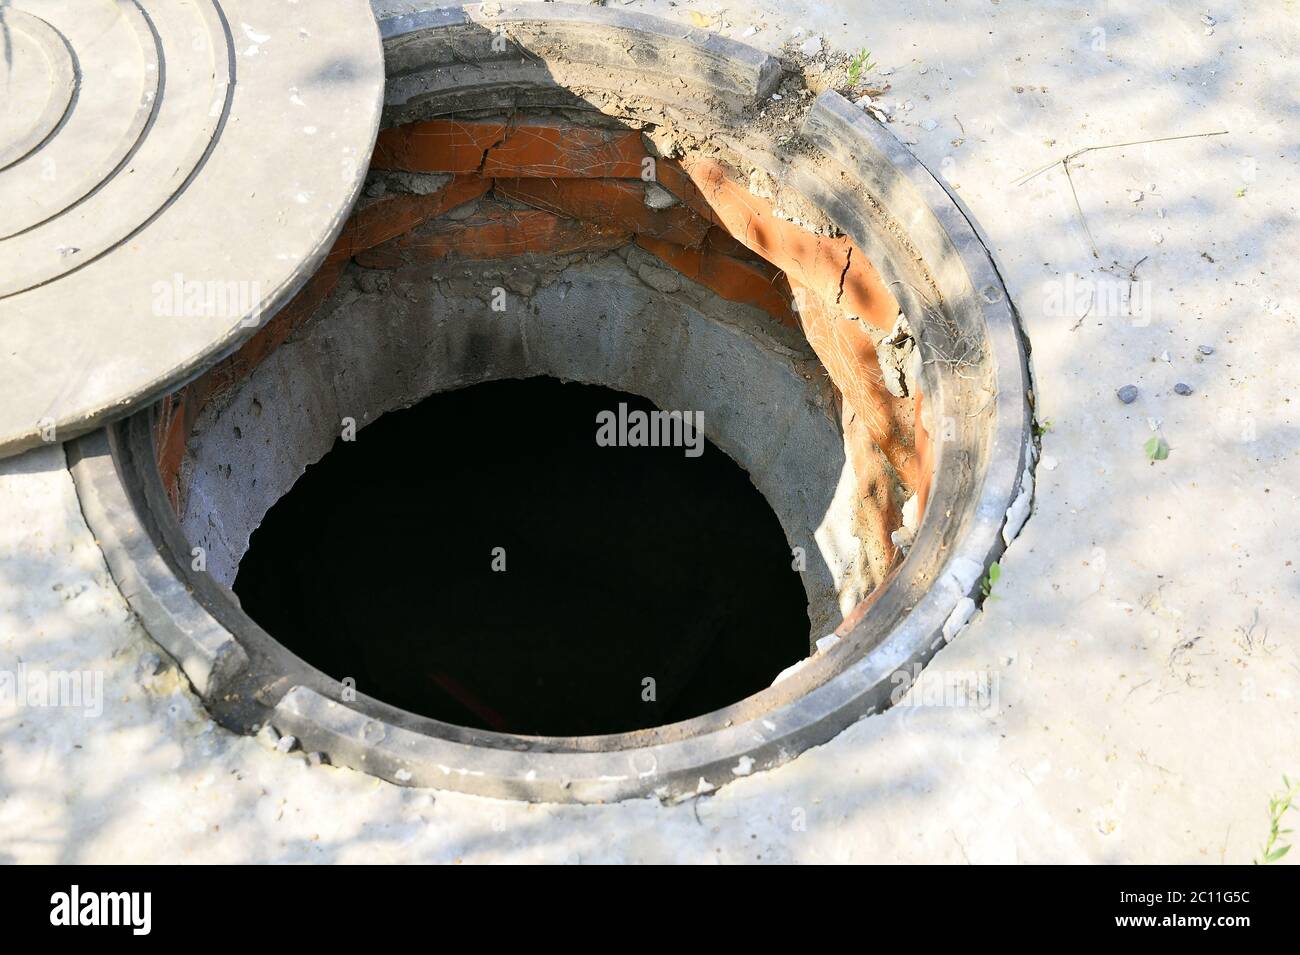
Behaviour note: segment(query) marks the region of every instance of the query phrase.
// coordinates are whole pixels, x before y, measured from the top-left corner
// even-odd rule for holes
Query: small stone
[[[1212,346],[1206,345],[1200,345],[1197,350],[1202,355],[1208,356],[1213,354],[1215,350]]]
[[[1217,23],[1216,18],[1208,14],[1204,14],[1199,18],[1203,24],[1208,27],[1214,27]]]
[[[822,38],[819,36],[813,36],[800,45],[800,50],[805,56],[814,57],[822,52]]]
[[[408,770],[403,768],[398,770],[394,774],[394,778],[400,783],[404,783],[409,782],[412,778],[412,773]]]
[[[675,195],[657,183],[647,181],[644,185],[645,196],[644,200],[647,207],[658,210],[670,208],[678,205],[678,200]]]
[[[1166,350],[1160,354],[1160,360],[1166,363],[1171,363],[1171,357],[1169,352]]]
[[[1175,394],[1176,393],[1183,396],[1188,396],[1193,393],[1193,389],[1185,383],[1179,382],[1174,387]]]
[[[306,758],[307,762],[310,766],[317,767],[328,764],[328,760],[323,752],[314,751],[307,754]]]
[[[1058,466],[1058,461],[1054,456],[1048,455],[1044,455],[1041,460],[1040,464],[1042,468],[1048,471],[1054,471]]]
[[[1144,197],[1144,193],[1140,190],[1131,190],[1128,194],[1128,198],[1131,203],[1140,203]]]
[[[931,119],[926,119],[921,122],[921,127],[927,131],[934,131],[937,127],[937,122]]]
[[[1134,402],[1138,396],[1140,390],[1134,385],[1130,384],[1124,386],[1117,390],[1116,395],[1123,404],[1130,404]]]
[[[1149,232],[1150,240],[1157,245],[1164,243],[1164,235],[1159,230],[1153,229]]]
[[[297,745],[296,736],[288,735],[279,738],[275,747],[278,752],[286,754],[293,751]]]

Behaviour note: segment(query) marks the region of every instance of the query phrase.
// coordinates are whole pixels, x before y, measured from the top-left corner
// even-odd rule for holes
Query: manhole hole
[[[1032,488],[1025,357],[1008,298],[987,251],[957,204],[895,139],[835,92],[814,93],[773,59],[737,43],[647,17],[584,7],[488,4],[460,9],[419,9],[381,21],[388,73],[385,120],[362,199],[325,265],[245,346],[148,410],[78,442],[70,454],[84,509],[123,591],[223,725],[251,733],[268,724],[334,761],[403,783],[538,800],[602,801],[649,794],[678,799],[782,762],[890,703],[901,683],[973,614],[981,576],[1023,522]],[[710,519],[730,519],[690,556],[713,564],[690,604],[664,604],[679,625],[649,673],[597,611],[618,594],[553,593],[535,632],[508,616],[491,586],[562,590],[563,566],[546,567],[541,531],[519,546],[476,536],[484,501],[448,481],[456,468],[509,468],[479,491],[533,509],[530,461],[553,454],[580,468],[560,404],[589,399],[607,409],[698,416],[711,447],[689,459],[681,439],[664,448],[598,447],[592,404],[583,425],[594,467],[616,469],[626,453],[669,451],[663,468],[642,457],[633,472],[688,509],[713,492],[699,460],[744,470]],[[346,507],[347,462],[371,453],[393,456],[365,469],[366,488],[341,546],[379,548],[401,518],[385,506],[432,487],[457,495],[460,544],[428,560],[438,582],[419,595],[389,573],[351,591],[324,572],[311,521]],[[601,505],[613,510],[605,535],[633,531],[619,479],[606,471],[549,506],[575,508],[575,532],[597,540]],[[427,620],[431,646],[374,645],[371,664],[329,654],[405,611]],[[692,575],[666,569],[672,523],[663,519],[630,585],[646,602]],[[707,693],[690,690],[691,658],[711,626],[745,658],[728,666],[745,685],[707,676]],[[577,698],[512,717],[531,677]],[[762,578],[778,560],[797,601],[797,619],[759,609],[783,587]],[[442,544],[435,511],[414,512],[410,532],[435,552]],[[441,465],[440,440],[471,441],[447,474],[420,478]],[[609,657],[586,683],[562,660],[591,652]],[[294,508],[305,509],[290,539],[260,552]],[[753,519],[729,510],[755,489],[764,505]],[[466,575],[459,604],[438,609],[457,573]],[[265,568],[296,559],[276,593]],[[495,534],[526,526],[517,511]]]
[[[233,587],[247,613],[290,650],[337,679],[350,676],[371,695],[417,714],[470,727],[531,735],[580,736],[622,732],[673,723],[725,707],[769,686],[778,672],[808,655],[807,602],[780,524],[744,472],[699,431],[683,435],[687,441],[626,446],[597,443],[598,421],[652,422],[658,409],[641,397],[596,386],[532,378],[491,382],[431,396],[410,409],[386,413],[351,443],[342,439],[272,506],[251,538]]]

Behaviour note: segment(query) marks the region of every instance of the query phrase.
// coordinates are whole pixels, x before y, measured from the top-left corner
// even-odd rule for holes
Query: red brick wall
[[[492,259],[522,254],[609,250],[634,242],[723,298],[755,306],[783,324],[801,328],[840,395],[847,448],[865,506],[881,510],[882,546],[889,552],[888,530],[898,526],[898,507],[878,448],[907,488],[926,499],[932,462],[929,438],[919,424],[923,398],[896,399],[884,388],[868,324],[887,332],[893,325],[899,305],[868,259],[848,237],[821,237],[775,215],[770,201],[752,195],[735,172],[712,158],[688,156],[681,162],[653,160],[654,179],[682,202],[668,209],[653,209],[644,202],[643,174],[650,156],[638,131],[579,126],[555,120],[475,121],[437,119],[385,130],[379,136],[371,168],[452,175],[440,189],[428,195],[394,193],[360,204],[323,266],[294,299],[236,353],[165,401],[158,427],[159,466],[175,506],[186,438],[201,406],[239,381],[311,316],[334,288],[347,260],[372,268],[394,268],[423,259]],[[484,199],[468,217],[444,218],[445,213],[479,197]]]

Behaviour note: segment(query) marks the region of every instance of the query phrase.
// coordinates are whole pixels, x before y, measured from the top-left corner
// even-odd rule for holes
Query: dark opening
[[[656,410],[642,398],[604,388],[539,378],[491,383],[432,396],[413,408],[387,414],[311,466],[256,530],[233,587],[247,613],[280,642],[336,679],[354,678],[358,692],[429,717],[473,727],[536,735],[593,735],[651,727],[704,714],[767,687],[779,671],[807,655],[809,626],[803,589],[778,520],[742,469],[710,443],[694,458],[681,447],[605,447],[596,442],[598,411]]]

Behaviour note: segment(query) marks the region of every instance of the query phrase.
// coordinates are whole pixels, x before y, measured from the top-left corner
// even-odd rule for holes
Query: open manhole
[[[785,761],[892,702],[901,684],[971,617],[983,573],[1024,521],[1032,491],[1027,372],[1013,310],[988,253],[956,202],[885,129],[833,91],[816,92],[770,57],[734,42],[644,16],[562,4],[425,9],[381,20],[387,76],[384,122],[361,198],[333,250],[300,292],[240,348],[149,408],[76,442],[69,455],[85,512],[123,592],[223,725],[250,734],[267,727],[332,760],[398,782],[534,800],[604,801],[640,795],[681,798]]]
[[[673,442],[620,446],[595,440],[602,415],[610,422],[649,423],[657,409],[638,395],[548,378],[496,381],[432,395],[410,409],[386,413],[351,442],[341,439],[271,507],[250,540],[233,585],[245,611],[283,645],[335,678],[349,675],[371,695],[415,713],[475,728],[532,735],[583,736],[648,728],[706,714],[768,687],[776,673],[808,655],[807,601],[780,524],[744,471],[694,428]]]

